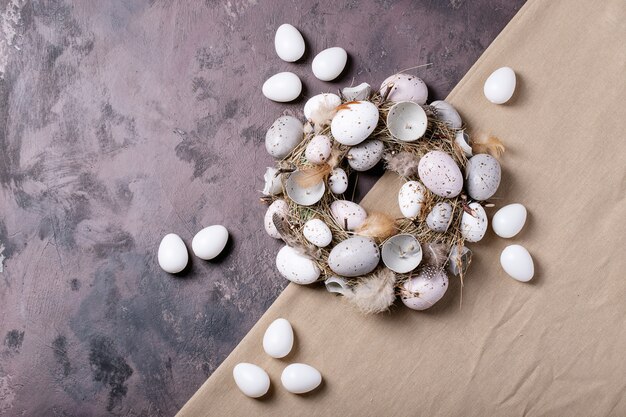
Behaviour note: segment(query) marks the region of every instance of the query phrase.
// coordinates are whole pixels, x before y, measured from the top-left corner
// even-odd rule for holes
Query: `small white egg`
[[[310,120],[316,112],[321,110],[326,112],[326,111],[334,109],[340,105],[341,105],[341,99],[338,95],[330,93],[322,93],[314,96],[307,100],[304,106],[303,112],[306,119]]]
[[[464,212],[461,219],[461,234],[466,241],[471,242],[478,242],[483,238],[487,230],[488,222],[486,213],[483,207],[478,202],[469,203],[469,208],[474,211],[476,217],[467,212]]]
[[[454,129],[460,129],[462,125],[462,120],[457,110],[449,103],[442,100],[432,101],[431,105],[435,110],[437,118],[444,122],[450,127]]]
[[[341,92],[343,96],[346,101],[357,101],[366,100],[370,97],[371,93],[371,86],[367,83],[362,83],[358,85],[353,87],[347,87],[343,88]]]
[[[327,161],[331,154],[332,148],[332,144],[330,139],[325,135],[315,135],[310,141],[307,145],[305,149],[305,156],[308,161],[312,164],[318,165],[323,163]]]
[[[227,229],[221,225],[214,225],[202,229],[196,234],[192,240],[192,249],[195,255],[200,258],[206,260],[211,260],[218,256],[223,250],[228,240],[229,234]]]
[[[494,71],[487,79],[484,85],[484,95],[489,101],[495,104],[504,104],[513,96],[516,85],[516,76],[514,71],[509,67],[503,67]]]
[[[268,235],[276,239],[282,239],[273,221],[273,216],[276,212],[281,216],[281,220],[287,218],[289,214],[289,207],[287,203],[284,199],[277,199],[269,206],[264,217],[264,223],[265,229]]]
[[[451,219],[452,215],[452,207],[449,203],[445,202],[440,202],[435,205],[427,216],[426,221],[427,225],[431,230],[442,233],[446,232],[450,224]]]
[[[503,250],[500,257],[500,263],[506,273],[513,278],[521,282],[526,282],[531,280],[534,275],[534,262],[529,252],[522,245],[510,245]]]
[[[312,64],[312,71],[315,77],[323,81],[330,81],[338,77],[344,69],[346,65],[348,56],[346,51],[342,48],[338,47],[332,47],[322,51],[314,57]]]
[[[303,123],[293,116],[282,116],[276,119],[266,133],[265,142],[266,149],[269,154],[275,158],[281,159],[287,156],[304,138],[303,127]]]
[[[379,110],[374,104],[368,101],[348,102],[341,106],[331,121],[331,131],[333,138],[342,144],[350,146],[356,145],[367,139],[377,126],[379,119]]]
[[[462,191],[463,185],[463,176],[457,164],[450,155],[442,151],[435,150],[427,153],[420,159],[418,166],[418,174],[423,184],[432,192],[440,197],[451,198],[456,197]]]
[[[274,44],[277,55],[283,60],[287,62],[294,62],[301,58],[305,51],[305,42],[300,32],[294,26],[284,23],[277,29],[274,40]]]
[[[258,398],[266,394],[270,386],[270,380],[268,374],[263,369],[256,365],[249,363],[238,363],[233,369],[233,377],[238,388],[247,396],[253,398]]]
[[[280,274],[287,279],[292,282],[303,285],[314,283],[319,278],[321,271],[315,262],[307,256],[302,254],[292,247],[284,246],[278,253],[276,259],[277,268]]]
[[[521,231],[525,224],[527,217],[527,210],[522,204],[514,203],[503,207],[495,213],[492,219],[492,228],[497,235],[504,238],[510,238],[516,236]]]
[[[264,334],[263,341],[263,349],[268,355],[274,358],[282,358],[288,355],[293,347],[294,337],[293,329],[289,321],[283,318],[278,318],[269,325]]]
[[[413,75],[403,73],[399,73],[391,76],[384,80],[379,91],[383,97],[389,87],[392,83],[393,85],[387,99],[393,102],[411,101],[421,105],[426,103],[428,96],[428,90],[426,84],[419,78]]]
[[[374,240],[368,237],[356,236],[347,239],[336,245],[331,251],[328,258],[328,265],[332,271],[338,275],[346,277],[355,277],[364,275],[369,273],[377,267],[380,260],[380,252],[378,246]]]
[[[181,272],[187,265],[188,261],[188,251],[182,239],[177,234],[171,233],[164,236],[160,243],[158,250],[158,262],[161,268],[165,271],[173,274]]]
[[[266,80],[262,87],[262,91],[264,96],[269,99],[276,102],[289,102],[294,100],[300,96],[302,89],[302,85],[301,81],[297,75],[291,72],[283,72],[276,74]]]
[[[328,184],[330,189],[332,193],[337,194],[343,194],[347,190],[348,186],[348,177],[345,171],[341,168],[334,168],[331,173],[328,179]]]
[[[319,371],[310,365],[299,363],[295,363],[287,366],[283,371],[281,375],[281,381],[284,388],[288,391],[295,394],[301,394],[309,392],[321,385],[322,377]]]
[[[424,310],[430,308],[444,296],[448,288],[448,278],[444,270],[430,266],[425,266],[420,269],[416,275],[406,281],[403,285],[401,293],[402,302],[408,307],[414,310]]]
[[[398,201],[401,213],[407,218],[414,218],[418,217],[425,199],[425,189],[423,185],[417,181],[407,181],[401,188],[398,195]]]
[[[322,180],[317,184],[311,186],[305,187],[299,184],[298,179],[305,175],[302,171],[295,171],[288,178],[285,185],[285,190],[288,196],[296,203],[303,206],[310,206],[321,200],[325,192],[325,182]]]
[[[278,195],[282,193],[282,183],[281,179],[283,174],[278,174],[278,169],[273,167],[267,167],[266,171],[264,175],[264,188],[262,192],[264,196],[269,196]]]
[[[308,241],[316,246],[321,247],[326,247],[331,243],[332,239],[332,233],[329,227],[322,220],[318,219],[311,219],[306,222],[303,228],[303,235]]]
[[[349,149],[347,156],[348,162],[351,168],[352,168],[356,171],[366,171],[376,166],[383,156],[384,149],[384,145],[382,141],[373,139],[369,139]]]
[[[499,163],[495,158],[488,154],[477,154],[468,160],[466,167],[466,178],[465,182],[467,191],[470,197],[475,200],[482,201],[489,199],[495,194],[499,186],[501,179],[501,168]]]
[[[366,210],[356,203],[346,200],[337,200],[330,204],[331,213],[334,219],[339,226],[347,230],[354,230],[363,224],[367,216]]]

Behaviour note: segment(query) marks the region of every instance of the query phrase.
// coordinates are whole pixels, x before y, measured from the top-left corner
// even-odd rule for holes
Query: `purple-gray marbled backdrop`
[[[273,162],[264,150],[264,131],[284,109],[298,110],[303,101],[288,106],[269,102],[260,93],[261,82],[276,72],[288,70],[302,76],[306,96],[365,81],[376,85],[392,72],[432,62],[431,67],[414,71],[428,83],[432,97],[443,98],[521,6],[524,0],[340,1],[212,1],[128,0],[122,1],[0,0],[0,258],[5,257],[0,281],[0,416],[172,416],[221,362],[287,284],[274,270],[274,256],[280,244],[266,236],[261,223],[264,210],[258,199],[264,168]],[[191,258],[191,269],[179,277],[160,271],[155,257],[161,236],[175,231],[189,244],[196,230],[215,223],[224,224],[233,236],[226,255],[213,263]],[[313,79],[309,65],[316,51],[336,45],[346,48],[350,57],[348,68],[338,82],[326,83]],[[300,28],[307,42],[307,54],[301,62],[292,65],[279,60],[273,49],[274,30],[286,21]],[[372,182],[361,179],[360,196]]]

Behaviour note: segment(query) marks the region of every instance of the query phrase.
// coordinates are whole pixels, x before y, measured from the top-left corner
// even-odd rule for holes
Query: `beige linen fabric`
[[[499,206],[514,202],[526,204],[530,215],[523,233],[511,240],[496,238],[491,230],[481,244],[474,244],[474,261],[463,291],[463,306],[459,308],[460,286],[454,278],[444,300],[427,312],[415,312],[399,306],[390,314],[365,318],[322,289],[290,285],[239,345],[178,414],[182,416],[602,416],[626,416],[626,4],[625,0],[585,1],[531,1],[527,3],[449,96],[469,127],[492,132],[502,138],[509,149],[503,159],[503,182],[495,200]],[[244,397],[235,386],[231,368],[238,362],[253,362],[268,370],[273,384],[269,395],[261,401]],[[290,362],[306,362],[318,368],[324,376],[323,386],[312,394],[300,396],[287,393],[280,384],[280,372]],[[285,360],[272,359],[263,352],[261,342],[264,330],[277,316],[291,320],[296,332],[295,351]],[[523,244],[535,256],[536,278],[526,285],[507,277],[499,265],[500,251],[509,243]],[[492,71],[507,64],[518,73],[518,88],[513,101],[500,107],[487,102],[482,93],[483,82]],[[396,197],[399,181],[387,173],[362,202],[366,208],[398,212]]]

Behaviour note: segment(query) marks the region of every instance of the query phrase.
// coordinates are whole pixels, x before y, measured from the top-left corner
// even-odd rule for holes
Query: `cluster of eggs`
[[[270,389],[270,378],[266,371],[258,365],[244,362],[236,365],[233,369],[233,377],[238,388],[248,397],[257,398],[264,396]],[[302,394],[312,391],[321,384],[322,377],[319,371],[312,366],[302,363],[294,363],[286,366],[281,375],[281,383],[286,390],[295,394]],[[283,318],[278,318],[271,323],[264,334],[263,341],[263,349],[270,357],[278,359],[286,357],[292,350],[294,341],[294,334],[293,329],[289,321]]]

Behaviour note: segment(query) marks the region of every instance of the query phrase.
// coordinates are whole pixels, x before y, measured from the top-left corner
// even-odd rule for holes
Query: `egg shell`
[[[521,282],[526,282],[531,280],[534,275],[534,262],[529,252],[522,245],[510,245],[503,250],[500,257],[500,261],[501,265],[507,274],[513,278]]]
[[[294,62],[301,58],[305,51],[305,42],[300,32],[292,25],[286,23],[283,24],[277,29],[274,40],[274,44],[277,55],[283,60],[287,62]]]
[[[484,95],[489,101],[495,104],[503,104],[510,100],[514,93],[516,86],[516,76],[514,71],[509,67],[501,67],[493,72],[486,80],[484,86]]]
[[[341,227],[345,229],[346,224],[347,222],[347,230],[354,230],[363,224],[367,216],[366,211],[359,205],[347,200],[336,200],[330,205],[332,215],[337,224]]]
[[[383,156],[384,146],[383,141],[371,139],[363,142],[351,148],[348,152],[347,157],[349,165],[356,171],[366,171],[376,166]]]
[[[452,207],[449,203],[445,202],[439,202],[432,208],[426,219],[427,226],[432,230],[440,233],[446,232],[450,224],[451,219],[452,215]]]
[[[467,191],[470,197],[475,200],[482,201],[486,200],[495,194],[499,186],[501,179],[501,168],[499,163],[495,158],[488,154],[477,154],[468,160],[466,167],[466,178],[465,182]]]
[[[346,65],[348,56],[346,51],[340,47],[332,47],[322,51],[315,56],[312,63],[312,71],[315,77],[323,81],[330,81],[338,77],[344,69]]]
[[[495,213],[492,219],[492,228],[497,235],[504,238],[510,238],[516,236],[521,231],[525,224],[527,217],[527,210],[522,204],[514,203],[503,207]]]
[[[458,196],[463,188],[463,177],[459,168],[451,156],[442,151],[430,151],[421,158],[418,165],[418,174],[423,184],[433,193],[441,197],[452,198]]]
[[[306,174],[301,171],[295,171],[288,178],[285,185],[285,190],[288,196],[296,203],[303,206],[310,206],[318,202],[323,196],[325,192],[325,184],[322,179],[318,184],[307,187],[301,186],[298,182],[298,178]]]
[[[483,238],[487,230],[488,222],[486,213],[483,207],[477,202],[469,203],[469,208],[473,210],[476,214],[476,218],[469,213],[464,212],[461,221],[461,234],[466,241],[473,242],[478,242]]]
[[[412,271],[421,263],[423,255],[421,246],[417,239],[412,234],[400,234],[391,237],[383,244],[381,254],[382,260],[386,267],[395,272],[403,274]]]
[[[158,250],[158,262],[161,268],[166,272],[174,274],[182,271],[187,266],[188,260],[188,251],[182,239],[177,234],[171,233],[164,236],[160,243]]]
[[[338,95],[330,93],[322,93],[314,96],[307,100],[304,106],[303,112],[306,119],[309,120],[312,118],[316,111],[321,109],[326,110],[334,109],[340,105],[341,105],[341,99]]]
[[[346,101],[353,101],[366,100],[370,97],[371,93],[371,86],[367,83],[362,83],[358,85],[353,87],[346,87],[342,89],[342,95]]]
[[[443,269],[436,268],[429,266],[425,266],[420,269],[416,275],[406,281],[403,285],[403,290],[401,296],[402,302],[408,307],[414,310],[424,310],[430,308],[444,296],[448,288],[448,277]]]
[[[311,219],[306,222],[303,228],[303,233],[306,239],[311,243],[318,247],[326,247],[331,243],[332,239],[332,233],[329,227],[322,220],[318,219]]]
[[[281,382],[284,388],[288,391],[295,394],[301,394],[309,392],[321,385],[322,377],[319,371],[313,367],[309,365],[301,363],[295,363],[287,366],[283,371],[281,375]]]
[[[394,138],[404,142],[414,142],[423,136],[427,130],[428,122],[427,116],[423,108],[419,105],[413,102],[407,101],[397,103],[390,108],[386,120],[389,131]]]
[[[398,201],[401,213],[407,218],[417,218],[420,212],[425,198],[425,189],[423,185],[417,181],[407,181],[401,188],[398,195]]]
[[[466,157],[471,158],[473,155],[473,151],[470,144],[471,143],[468,134],[463,131],[459,131],[458,133],[457,131],[455,138],[455,142],[463,152],[464,153]]]
[[[302,89],[302,85],[301,81],[297,75],[291,72],[283,72],[276,74],[266,80],[262,87],[262,91],[264,96],[269,99],[276,102],[289,102],[294,100],[300,96]]]
[[[335,246],[331,251],[328,258],[328,264],[331,270],[338,275],[346,277],[355,277],[367,274],[374,270],[377,266],[380,260],[380,252],[378,246],[374,240],[366,237],[357,236],[346,239]]]
[[[328,179],[328,184],[330,189],[332,193],[337,194],[343,194],[347,190],[348,186],[348,177],[345,171],[341,168],[334,168],[331,173]]]
[[[282,239],[276,228],[273,221],[273,217],[274,213],[279,213],[283,219],[287,218],[289,213],[289,209],[288,205],[286,201],[282,199],[277,199],[269,206],[265,214],[264,219],[264,223],[265,229],[268,235],[276,239]]]
[[[263,349],[268,355],[274,358],[282,358],[288,355],[293,347],[294,337],[293,329],[289,321],[283,318],[278,318],[269,325],[264,334],[263,341]]]
[[[192,240],[192,250],[196,256],[204,260],[211,260],[218,256],[224,249],[228,240],[229,234],[227,229],[221,225],[214,225],[202,229],[196,234]]]
[[[466,246],[462,246],[461,252],[459,256],[459,245],[454,245],[450,252],[447,260],[448,266],[448,271],[455,276],[459,276],[461,272],[464,274],[469,266],[471,262],[472,256],[472,251]]]
[[[303,139],[303,125],[298,119],[292,116],[281,116],[274,122],[266,133],[265,142],[266,149],[269,154],[275,158],[281,159],[287,156]]]
[[[336,276],[332,276],[324,281],[325,286],[328,292],[336,294],[345,295],[352,292],[352,290],[348,284],[346,279]]]
[[[462,120],[458,112],[451,104],[447,102],[442,100],[437,100],[439,101],[434,101],[430,104],[435,110],[437,118],[444,122],[450,127],[454,129],[460,129],[462,125]]]
[[[266,171],[264,175],[264,183],[265,181],[263,192],[262,190],[263,195],[269,196],[278,195],[282,193],[282,180],[281,182],[282,175],[278,174],[278,169],[273,167],[267,167]]]
[[[347,102],[340,106],[331,123],[331,131],[333,138],[342,144],[350,146],[357,145],[367,139],[377,126],[379,118],[379,113],[378,109],[373,103],[366,101]]]
[[[266,394],[269,389],[270,381],[268,374],[263,369],[256,365],[249,363],[238,363],[233,369],[233,377],[238,388],[247,396],[253,398],[259,398]]]
[[[425,83],[419,78],[413,75],[401,73],[395,74],[385,79],[381,85],[380,94],[384,96],[387,90],[388,85],[392,83],[394,84],[387,99],[394,102],[411,101],[421,105],[426,103],[428,96],[428,89]]]
[[[305,156],[307,160],[311,163],[316,165],[321,164],[327,161],[331,154],[332,146],[331,140],[325,135],[315,135],[310,141],[307,145],[305,149]]]
[[[278,253],[276,259],[277,268],[280,274],[292,282],[303,285],[309,284],[315,282],[319,277],[321,272],[315,262],[307,256],[300,253],[292,247],[284,246]]]

